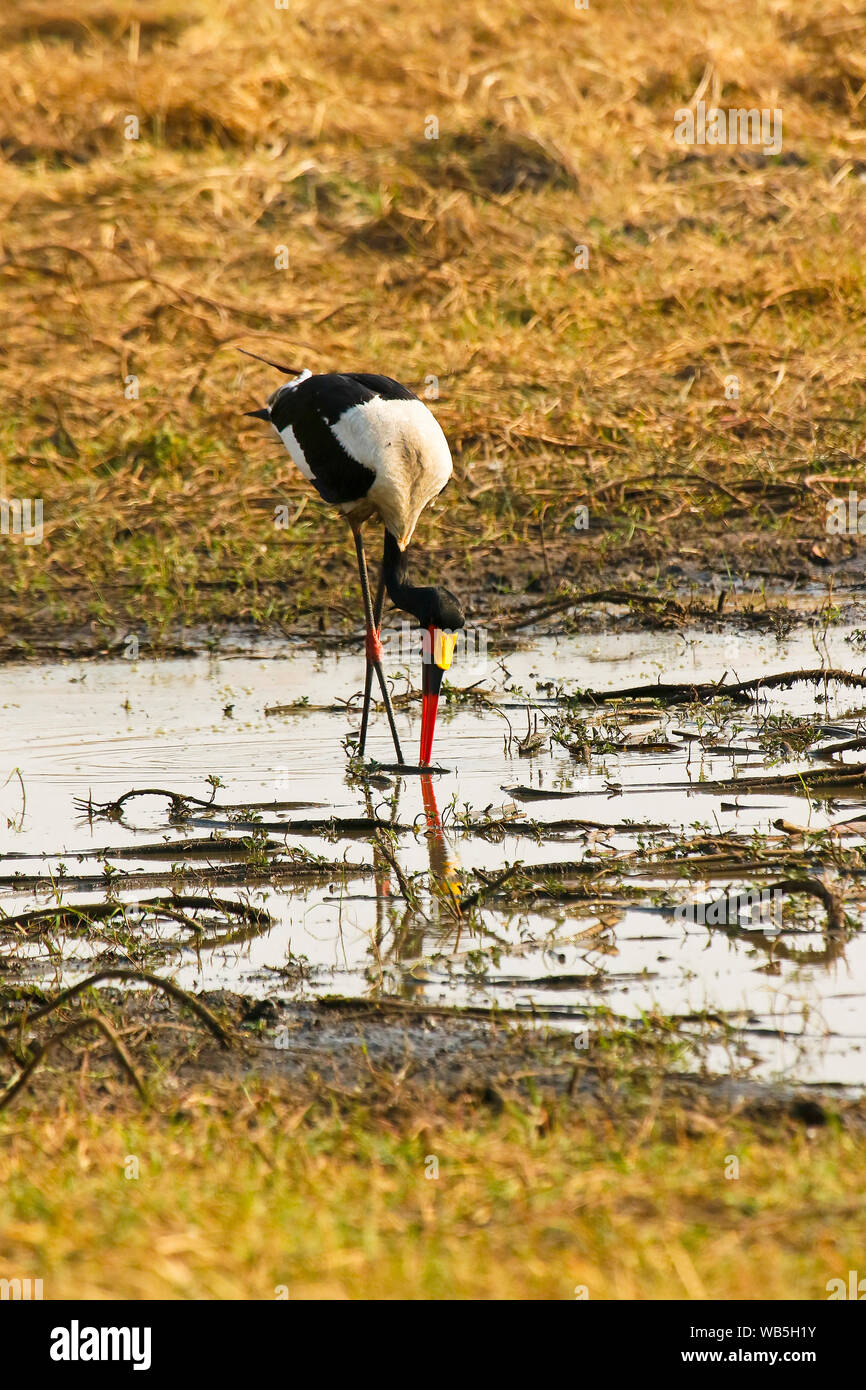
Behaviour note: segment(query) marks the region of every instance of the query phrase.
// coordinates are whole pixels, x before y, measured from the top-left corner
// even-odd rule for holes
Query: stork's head
[[[268,396],[265,407],[261,409],[244,412],[245,416],[259,419],[270,422],[277,428],[278,426],[279,414],[275,415],[274,408],[284,393],[292,391],[313,374],[306,368],[290,381],[279,386]]]
[[[279,386],[268,396],[266,404],[262,409],[244,412],[245,416],[272,422],[272,408],[283,391],[293,388],[312,375],[309,369],[295,369],[274,362],[240,347],[238,351],[257,360],[261,361],[292,378],[288,383],[283,383]]]

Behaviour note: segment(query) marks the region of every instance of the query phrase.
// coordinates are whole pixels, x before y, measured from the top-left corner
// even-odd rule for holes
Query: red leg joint
[[[366,635],[366,657],[369,664],[382,663],[384,652],[379,629],[369,629]]]

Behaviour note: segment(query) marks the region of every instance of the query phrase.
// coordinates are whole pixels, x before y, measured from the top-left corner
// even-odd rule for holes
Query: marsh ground
[[[245,1039],[223,1055],[162,1006],[101,1003],[120,1030],[143,1039],[149,1076],[147,1106],[118,1080],[115,1065],[97,1058],[75,1079],[64,1067],[22,1097],[0,1127],[0,1258],[4,1272],[43,1279],[45,1298],[289,1298],[819,1299],[863,1257],[863,1103],[720,1092],[696,1080],[666,1078],[664,1053],[623,1036],[586,1058],[573,1085],[574,1053],[562,1040],[464,1021],[436,1045],[423,1022],[308,1016],[304,1061],[289,1080],[264,1035],[274,1018],[249,1018],[249,1003],[223,995],[208,1001]]]
[[[456,479],[418,529],[417,572],[458,572],[471,617],[507,652],[542,620],[572,633],[725,632],[727,671],[743,663],[754,637],[812,624],[817,652],[829,627],[861,623],[862,536],[826,532],[827,502],[863,488],[864,15],[852,5],[679,3],[466,7],[348,1],[340,6],[105,0],[26,0],[0,19],[0,496],[42,501],[41,543],[2,534],[0,657],[190,652],[304,637],[334,649],[358,629],[356,584],[345,534],[244,411],[262,402],[275,373],[235,352],[240,346],[314,369],[388,370],[430,400],[453,446]],[[684,1074],[682,1040],[662,1013],[639,1030],[609,1021],[578,1067],[570,1040],[464,1019],[442,1019],[432,1067],[428,1023],[307,1001],[295,1018],[307,1042],[294,1072],[266,1041],[276,1021],[229,992],[214,1001],[239,1039],[228,1054],[204,1042],[200,1018],[98,991],[70,1001],[18,1035],[21,1014],[51,1004],[71,967],[61,948],[146,966],[166,940],[142,939],[125,917],[70,916],[69,903],[111,904],[118,864],[109,855],[83,896],[42,875],[28,903],[17,860],[4,869],[3,1084],[35,1066],[0,1118],[0,1271],[45,1278],[47,1297],[135,1297],[403,1296],[604,1297],[825,1297],[826,1280],[863,1266],[861,1101],[726,1091]],[[718,780],[721,735],[746,738],[761,779],[789,772],[783,794],[805,812],[750,837],[702,825],[607,858],[607,896],[668,892],[648,869],[676,859],[690,883],[780,872],[813,881],[760,979],[839,969],[859,945],[860,832],[838,830],[863,790],[849,752],[824,756],[829,741],[864,737],[857,689],[824,721],[763,712],[746,726],[724,696],[671,707]],[[569,789],[625,760],[667,755],[569,692],[552,712]],[[697,101],[782,111],[781,149],[677,145],[674,112]],[[13,774],[26,749],[8,748],[3,857],[30,831]],[[179,857],[158,875],[169,913],[179,874],[212,896],[224,876]],[[584,887],[528,874],[506,885],[518,904],[565,891],[591,909]],[[273,854],[249,826],[240,856],[249,879],[271,875]],[[19,913],[50,907],[39,979]],[[63,814],[90,789],[57,749]],[[150,821],[152,833],[177,841],[190,807],[179,801]],[[112,1033],[68,1033],[39,1055],[49,1037],[83,1018],[96,1011]],[[503,781],[540,783],[513,746],[503,756]],[[603,827],[567,831],[603,860]],[[116,1078],[124,1050],[148,1098]]]
[[[728,638],[666,632],[595,635],[516,647],[447,706],[438,738],[454,770],[419,781],[357,767],[339,743],[358,718],[347,703],[363,670],[359,653],[315,659],[294,649],[259,658],[10,664],[0,676],[5,721],[0,753],[19,770],[1,791],[7,843],[0,866],[0,1043],[4,1089],[0,1094],[0,1260],[5,1270],[45,1281],[46,1297],[272,1297],[279,1286],[295,1296],[572,1297],[579,1286],[593,1298],[826,1297],[827,1282],[857,1268],[862,1242],[863,1066],[863,691],[820,677],[738,700],[720,684]],[[818,627],[752,639],[742,677],[849,659],[862,638]],[[677,908],[779,888],[779,919],[677,921]],[[618,684],[646,680],[647,697],[588,697],[589,677]],[[408,736],[414,715],[411,670],[397,715]],[[658,675],[686,677],[679,696],[658,700]],[[709,677],[715,689],[699,699],[688,683]],[[371,750],[388,751],[378,719]]]

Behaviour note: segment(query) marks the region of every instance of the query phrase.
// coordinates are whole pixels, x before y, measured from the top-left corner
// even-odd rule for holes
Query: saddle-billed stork
[[[357,752],[362,757],[366,741],[373,673],[377,675],[399,764],[405,766],[382,663],[381,622],[385,590],[396,607],[414,616],[424,631],[422,685],[423,702],[419,765],[429,766],[443,672],[451,666],[458,632],[466,623],[460,602],[447,587],[415,586],[408,582],[406,551],[423,510],[444,487],[454,471],[448,443],[436,417],[412,391],[387,376],[362,373],[313,374],[257,358],[292,378],[269,395],[265,407],[245,414],[271,423],[302,475],[316,488],[322,499],[340,510],[353,532],[364,606],[366,633],[366,673],[363,712]],[[384,551],[376,598],[372,602],[361,527],[376,515],[384,525]]]

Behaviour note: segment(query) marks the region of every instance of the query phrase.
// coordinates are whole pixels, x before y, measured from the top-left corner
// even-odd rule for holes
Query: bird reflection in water
[[[376,993],[394,994],[406,1000],[420,1000],[435,976],[423,963],[425,940],[439,948],[449,933],[455,933],[454,949],[458,946],[462,917],[460,903],[462,890],[460,859],[444,831],[436,799],[432,775],[422,775],[420,779],[422,793],[429,866],[429,895],[422,905],[417,885],[404,875],[385,836],[377,837],[373,844],[373,861],[376,897],[376,922],[373,944],[376,965],[371,973]],[[395,818],[399,796],[398,784],[391,799],[390,813]],[[365,791],[368,816],[374,813],[369,785]]]

